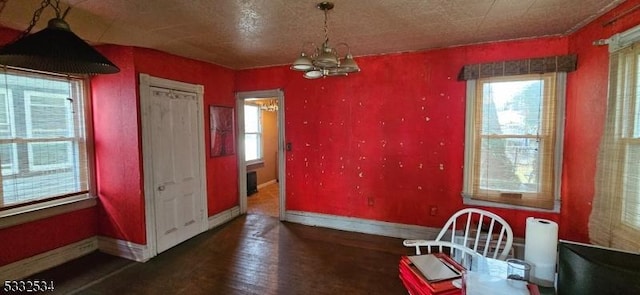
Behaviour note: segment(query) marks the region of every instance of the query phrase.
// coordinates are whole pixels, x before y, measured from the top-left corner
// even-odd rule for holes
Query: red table
[[[455,279],[433,282],[430,283],[412,263],[406,256],[402,256],[399,263],[400,279],[411,295],[456,295],[461,294],[461,290],[453,285],[452,283]],[[448,256],[448,255],[440,253],[436,253],[435,256],[445,260],[454,267],[459,270],[464,270],[464,268]]]

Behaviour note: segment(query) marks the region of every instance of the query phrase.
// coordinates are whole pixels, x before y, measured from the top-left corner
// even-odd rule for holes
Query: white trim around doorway
[[[244,105],[245,99],[256,98],[276,98],[278,102],[278,161],[279,205],[279,219],[284,221],[285,217],[286,192],[285,191],[286,185],[285,171],[286,167],[285,162],[285,135],[284,92],[280,89],[273,89],[269,90],[240,92],[236,93],[236,108],[237,120],[236,129],[237,137],[238,183],[240,214],[247,213],[246,169],[244,148],[244,136],[240,136],[244,133]]]

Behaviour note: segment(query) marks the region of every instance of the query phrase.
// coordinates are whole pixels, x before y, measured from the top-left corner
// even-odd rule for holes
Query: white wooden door
[[[199,160],[199,130],[198,126],[199,104],[196,94],[187,92],[151,87],[150,117],[152,161],[153,171],[145,171],[153,174],[157,252],[162,252],[202,232],[206,209],[202,201],[204,197],[201,182],[204,181],[201,172]]]

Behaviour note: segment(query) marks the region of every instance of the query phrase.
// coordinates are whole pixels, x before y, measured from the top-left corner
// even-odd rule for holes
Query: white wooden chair
[[[469,248],[483,256],[501,260],[505,260],[510,253],[513,241],[513,231],[507,222],[499,216],[491,212],[475,208],[466,208],[457,212],[451,216],[434,241],[445,241],[463,246]],[[421,254],[420,247],[424,246],[431,245],[433,241],[419,240],[404,240],[403,245],[409,247],[415,247],[417,256]],[[454,252],[451,248],[449,255],[454,256]]]

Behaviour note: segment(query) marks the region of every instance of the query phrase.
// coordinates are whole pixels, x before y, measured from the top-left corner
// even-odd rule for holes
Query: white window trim
[[[564,127],[566,92],[566,72],[558,72],[556,75],[556,102],[557,106],[556,115],[556,136],[554,178],[555,179],[554,196],[554,205],[553,209],[546,209],[494,202],[472,199],[469,193],[472,186],[472,176],[473,170],[467,167],[472,167],[473,127],[474,129],[475,115],[474,109],[476,98],[476,92],[477,80],[467,80],[466,96],[465,141],[464,159],[463,180],[463,189],[462,196],[464,205],[480,206],[511,209],[516,209],[528,211],[559,213],[561,205],[560,193],[561,189]]]
[[[59,169],[71,167],[73,164],[73,149],[71,144],[76,138],[76,136],[71,129],[68,133],[66,138],[58,138],[60,139],[55,141],[61,143],[66,143],[67,157],[68,161],[64,163],[45,165],[35,165],[33,156],[34,154],[33,149],[33,145],[43,143],[39,140],[36,142],[31,142],[27,143],[28,151],[28,166],[30,171],[43,171]],[[49,93],[34,91],[24,91],[26,130],[28,139],[33,139],[33,132],[31,108],[32,105],[31,100],[31,96],[43,96],[67,99],[69,96],[62,94]],[[66,120],[70,122],[74,121],[71,114],[72,112],[71,104],[65,104],[65,108],[68,114]],[[52,142],[49,140],[43,140],[46,141]]]
[[[264,155],[262,145],[263,145],[262,110],[261,110],[259,105],[249,104],[245,104],[252,107],[256,107],[258,111],[258,117],[257,119],[259,132],[246,132],[246,128],[243,137],[244,135],[245,139],[247,134],[258,134],[259,136],[259,141],[257,149],[258,149],[258,157],[257,159],[249,160],[245,161],[245,165],[249,166],[250,165],[260,164],[264,162]],[[245,153],[246,155],[246,150]]]
[[[97,205],[97,198],[92,196],[89,194],[83,194],[65,198],[57,199],[41,203],[18,207],[6,210],[0,211],[0,229],[9,227],[42,219],[87,208],[93,207]]]

